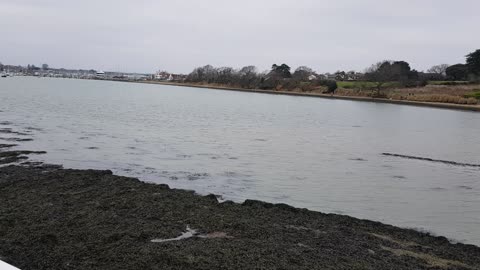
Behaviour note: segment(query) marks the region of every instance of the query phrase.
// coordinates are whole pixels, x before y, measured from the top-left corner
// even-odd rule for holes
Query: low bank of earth
[[[283,205],[248,200],[242,204],[228,202],[218,203],[216,196],[200,196],[188,191],[171,189],[167,186],[145,183],[136,179],[112,175],[111,171],[73,170],[33,163],[21,165],[10,165],[0,168],[0,259],[24,270],[31,269],[480,269],[480,248],[472,245],[453,244],[443,237],[434,237],[424,233],[345,216],[315,212]],[[22,156],[26,152],[6,154],[11,160]]]

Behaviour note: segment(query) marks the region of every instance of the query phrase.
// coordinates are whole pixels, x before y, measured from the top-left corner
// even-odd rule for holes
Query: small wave
[[[239,176],[239,174],[235,172],[229,171],[227,171],[223,173],[224,176],[231,177],[235,177]]]
[[[206,173],[197,173],[181,171],[176,172],[162,171],[161,174],[171,180],[181,180],[179,179],[193,181],[203,179],[210,177],[210,174]]]
[[[10,128],[0,128],[0,133],[9,134],[13,134],[23,136],[29,135],[31,134],[21,132],[15,131]]]
[[[5,148],[9,148],[14,147],[19,145],[16,144],[0,144],[0,149]]]
[[[363,161],[361,162],[369,161],[363,158],[351,158],[348,160],[355,161]]]
[[[26,127],[25,130],[34,131],[43,131],[43,129],[34,127]]]
[[[388,153],[382,153],[382,155],[387,156],[397,157],[401,158],[410,159],[420,160],[434,162],[441,163],[458,166],[471,167],[480,167],[480,164],[478,164],[464,163],[451,161],[443,160],[429,158],[412,156],[396,154]]]
[[[33,141],[33,139],[29,138],[7,138],[1,137],[0,140],[8,141],[23,142]]]
[[[207,177],[210,175],[207,173],[192,173],[194,174],[187,175],[187,179],[191,181],[202,179]]]

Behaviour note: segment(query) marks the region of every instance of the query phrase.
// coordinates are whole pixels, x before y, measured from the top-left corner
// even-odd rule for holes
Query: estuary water
[[[195,190],[199,194],[216,194],[227,200],[240,202],[248,198],[293,205],[323,212],[344,214],[360,218],[374,220],[398,226],[425,230],[458,241],[480,245],[480,168],[453,165],[381,155],[385,152],[480,165],[480,113],[399,105],[326,99],[119,82],[24,77],[0,78],[0,128],[22,133],[0,133],[0,143],[11,143],[13,137],[34,139],[19,143],[18,149],[45,150],[48,154],[31,157],[35,160],[64,165],[68,168],[110,169],[116,174],[135,177],[148,182],[165,183],[175,188]]]

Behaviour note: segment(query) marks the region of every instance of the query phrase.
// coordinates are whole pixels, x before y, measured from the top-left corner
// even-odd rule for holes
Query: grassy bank
[[[478,105],[480,98],[480,85],[473,85],[469,84],[461,85],[450,85],[430,84],[426,86],[414,88],[406,88],[396,87],[394,88],[381,90],[380,92],[386,99],[411,101],[418,102],[447,103],[449,104],[472,105]],[[377,91],[370,88],[341,87],[337,90],[337,94],[343,96],[351,96],[370,97],[375,95]]]

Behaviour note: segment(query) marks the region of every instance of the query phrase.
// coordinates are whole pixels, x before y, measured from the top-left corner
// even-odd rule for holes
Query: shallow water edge
[[[41,165],[33,166],[10,166],[0,168],[0,196],[7,201],[0,208],[2,219],[0,223],[0,254],[3,260],[22,269],[57,269],[67,265],[74,269],[96,268],[107,269],[131,269],[159,267],[166,269],[198,269],[213,268],[246,269],[258,267],[297,269],[320,269],[334,265],[338,269],[376,268],[415,269],[432,267],[440,269],[477,269],[480,264],[480,248],[472,245],[452,244],[444,237],[437,237],[421,232],[335,214],[327,214],[296,208],[283,204],[273,204],[252,200],[239,204],[228,201],[220,203],[214,195],[200,196],[190,191],[171,189],[167,185],[149,184],[136,179],[112,175],[112,171],[84,170],[73,170]]]

